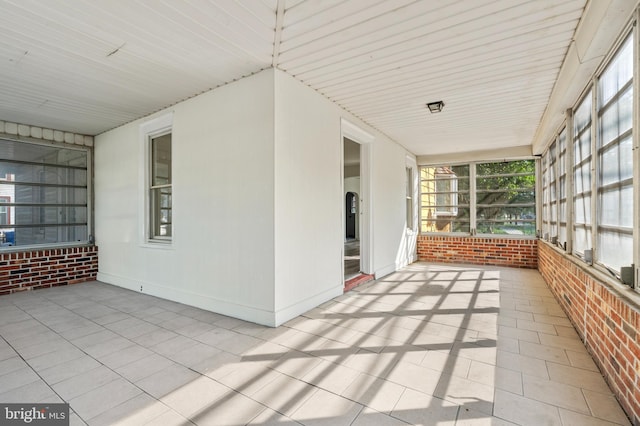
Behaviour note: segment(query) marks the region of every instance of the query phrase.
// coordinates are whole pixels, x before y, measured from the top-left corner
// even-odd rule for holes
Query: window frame
[[[148,194],[149,200],[149,232],[148,237],[150,241],[170,241],[172,238],[172,222],[170,218],[168,222],[163,222],[163,212],[168,211],[168,217],[172,217],[172,165],[171,150],[172,138],[169,139],[169,162],[167,174],[168,183],[155,183],[159,178],[157,175],[157,165],[156,152],[154,148],[155,142],[166,136],[172,136],[172,131],[157,133],[149,136],[149,157],[150,161],[149,170],[149,190]],[[168,189],[169,206],[163,206],[163,196],[167,195],[166,190]],[[169,235],[162,233],[162,226],[168,226],[170,230]]]
[[[140,125],[140,158],[142,162],[139,189],[141,193],[139,207],[140,245],[149,248],[171,248],[175,240],[174,202],[173,159],[174,147],[173,112],[155,118]],[[170,167],[171,184],[162,186],[171,188],[171,236],[158,235],[154,232],[155,226],[154,219],[154,206],[152,192],[161,187],[152,185],[153,162],[152,147],[152,140],[171,133],[171,157]]]
[[[497,160],[470,161],[464,162],[454,162],[443,164],[423,164],[419,165],[419,169],[421,178],[421,187],[419,204],[420,218],[420,233],[424,235],[471,236],[478,235],[484,237],[495,238],[536,239],[535,230],[538,213],[536,212],[537,200],[536,198],[531,206],[533,209],[535,217],[526,221],[532,223],[534,228],[534,233],[530,235],[522,234],[514,234],[477,233],[477,224],[478,220],[477,215],[478,204],[477,197],[477,173],[476,166],[480,164],[524,161],[533,161],[535,169],[533,174],[535,181],[533,189],[535,198],[536,188],[540,163],[538,158],[528,157],[515,157]],[[456,201],[456,205],[469,211],[469,231],[425,231],[425,222],[436,221],[439,215],[443,218],[448,216],[441,215],[437,208],[437,201],[434,207],[423,204],[423,197],[428,196],[437,197],[437,192],[424,191],[422,190],[424,182],[436,181],[436,174],[435,170],[433,179],[424,179],[422,170],[427,169],[450,168],[464,166],[468,167],[468,176],[456,177],[456,181],[459,179],[469,179],[469,191],[460,191],[456,186],[456,195],[468,192],[469,204],[461,204]],[[435,218],[423,218],[423,211],[432,207],[437,214]],[[450,216],[450,212],[446,212]],[[466,221],[459,223],[466,223]]]
[[[577,257],[589,261],[586,251],[593,249],[593,222],[594,214],[593,203],[594,199],[592,170],[593,164],[594,120],[593,116],[594,94],[594,88],[591,83],[573,109],[572,122],[571,158],[572,188],[571,200],[572,204],[572,254]],[[585,110],[589,112],[589,118],[586,124],[578,130],[576,126],[576,112],[589,101],[589,108]],[[584,180],[585,175],[580,174],[581,191],[577,191],[577,171],[586,167],[588,171],[589,184],[585,187]],[[578,246],[576,238],[578,233],[578,229],[583,229],[585,234],[584,247]],[[582,222],[577,222],[578,207],[579,200],[581,199],[585,217]],[[585,145],[581,142],[581,137],[589,131],[589,143]],[[583,146],[588,147],[589,153],[583,155],[582,150]],[[577,155],[578,149],[580,153],[580,159]]]
[[[54,150],[75,151],[83,153],[86,166],[26,161],[14,159],[0,159],[6,163],[12,163],[23,166],[45,167],[64,170],[82,170],[86,174],[84,186],[76,183],[48,182],[22,181],[9,177],[15,174],[4,174],[0,180],[0,185],[11,185],[15,187],[25,187],[38,188],[40,193],[44,193],[47,189],[81,189],[86,191],[86,202],[62,202],[57,199],[53,203],[30,200],[19,202],[15,199],[11,200],[11,196],[2,196],[5,205],[8,222],[18,217],[17,207],[29,207],[40,210],[38,214],[41,219],[46,218],[45,208],[72,209],[78,207],[84,209],[85,220],[78,222],[65,222],[61,221],[51,222],[45,221],[15,224],[8,223],[0,226],[0,231],[7,229],[15,231],[20,228],[38,228],[42,230],[56,228],[83,227],[86,238],[53,242],[48,241],[14,245],[8,245],[0,246],[0,252],[71,247],[93,244],[93,150],[90,146],[75,145],[59,142],[41,140],[27,137],[18,139],[13,138],[9,135],[1,135],[0,140],[9,142],[19,145],[29,145]],[[70,212],[75,216],[74,210]]]
[[[406,213],[406,228],[413,231],[415,226],[414,219],[414,169],[410,166],[405,166],[406,189],[405,187],[406,197],[405,207]]]
[[[634,88],[634,71],[632,70],[629,80],[621,87],[606,101],[601,101],[602,93],[602,83],[606,74],[620,56],[627,43],[631,51],[631,62],[633,67],[634,59],[634,36],[633,32],[628,32],[621,39],[602,66],[602,70],[596,76],[593,86],[596,91],[593,109],[593,114],[596,128],[595,137],[592,143],[592,152],[594,156],[594,171],[591,176],[595,210],[592,214],[594,220],[593,231],[594,263],[620,278],[620,270],[616,269],[614,265],[607,263],[604,259],[605,246],[601,238],[608,231],[616,231],[620,234],[631,235],[631,244],[633,248],[633,216],[631,220],[631,228],[621,226],[607,225],[603,224],[603,217],[604,209],[602,197],[604,193],[609,193],[613,190],[631,186],[632,195],[634,190],[633,164],[631,166],[632,170],[631,177],[611,183],[604,184],[604,155],[613,148],[619,149],[624,141],[628,140],[631,150],[628,154],[633,163],[633,150],[634,123],[633,118],[635,113],[633,104]],[[603,141],[603,118],[607,112],[619,106],[627,91],[631,91],[631,127],[621,133],[617,132],[615,137],[608,141]],[[630,266],[633,262],[633,252],[628,262],[622,266]],[[631,207],[635,210],[635,204],[633,199]],[[617,119],[616,124],[621,123]]]
[[[475,205],[475,230],[474,234],[485,236],[504,236],[505,234],[485,233],[478,232],[479,223],[496,224],[510,222],[521,222],[533,225],[533,232],[528,235],[523,232],[523,234],[507,234],[506,235],[512,236],[536,238],[537,210],[537,198],[536,194],[540,163],[539,159],[529,158],[531,159],[521,159],[485,161],[480,161],[474,162],[475,176],[476,185],[474,191],[476,196]],[[517,187],[514,192],[533,192],[533,202],[521,203],[483,203],[484,200],[478,200],[478,193],[494,194],[499,193],[507,193],[507,190],[487,189],[478,189],[478,179],[513,178],[531,176],[535,179],[532,187]],[[533,163],[534,169],[532,173],[502,173],[486,175],[482,175],[478,174],[478,165],[491,164],[513,163],[521,161],[529,161]],[[480,219],[478,212],[483,208],[498,208],[502,209],[517,208],[528,208],[532,208],[534,217],[530,219],[524,218],[506,219],[502,220],[494,219]],[[512,192],[515,189],[511,188]]]
[[[563,183],[567,201],[566,242],[559,240],[557,244],[574,257],[583,261],[586,267],[605,274],[618,282],[622,281],[622,272],[617,266],[633,268],[635,291],[640,291],[639,281],[640,247],[640,174],[640,150],[634,149],[640,142],[637,113],[640,108],[640,97],[638,93],[640,70],[638,47],[639,32],[633,19],[613,45],[572,107],[566,111],[566,121],[556,135],[557,146],[556,156],[559,168],[564,164],[567,173],[564,182],[562,171],[558,168],[558,207],[559,239],[561,235],[562,219],[560,208]],[[591,256],[585,256],[576,245],[576,229],[582,225],[575,220],[581,214],[576,203],[586,192],[591,198],[584,206],[590,210],[590,231],[586,239]],[[613,202],[618,202],[617,210],[612,217],[617,217],[617,225],[605,224],[604,209],[612,203],[602,199],[603,193],[625,190],[633,194],[631,221],[622,219],[629,209],[621,204],[621,200],[628,200],[628,195],[617,194]],[[622,249],[623,253],[631,252],[629,256],[616,264],[610,252],[611,242],[603,241],[600,234],[623,228],[627,246],[631,235],[631,249]],[[624,47],[633,49],[629,55],[632,65],[631,76],[626,72],[624,82],[617,76],[610,82],[603,81]],[[578,129],[576,114],[588,97],[590,104],[590,122]],[[584,146],[590,150],[589,158],[576,158],[577,151],[576,144],[588,129],[590,133],[589,144]],[[612,167],[615,172],[612,179],[605,181],[603,173]],[[607,161],[603,155],[613,148],[618,152]],[[560,141],[564,131],[565,137],[566,153],[561,151]],[[602,118],[613,111],[612,120],[605,124]],[[543,155],[548,155],[553,139],[543,151]],[[586,177],[575,173],[580,169],[588,171]],[[634,164],[623,164],[630,159]],[[588,189],[584,184],[588,182]]]
[[[569,146],[569,142],[572,136],[569,132],[569,128],[565,122],[562,126],[555,139],[556,143],[556,176],[557,238],[557,245],[561,247],[566,251],[570,251],[572,235],[571,227],[572,223],[571,218],[573,207],[569,191],[572,180],[569,172],[571,160]],[[561,207],[564,201],[564,215]]]
[[[474,181],[472,175],[472,168],[467,161],[462,163],[432,164],[418,165],[418,171],[420,178],[420,189],[418,202],[419,212],[419,234],[448,235],[470,235],[473,224],[471,211]],[[433,182],[434,188],[437,181],[436,174],[436,170],[440,168],[454,168],[457,167],[467,167],[467,175],[458,176],[453,169],[450,174],[455,175],[455,192],[454,197],[456,214],[454,215],[449,211],[438,210],[436,190],[423,192],[425,182]],[[456,222],[460,224],[468,224],[469,231],[424,231],[425,223],[432,222],[432,226],[438,226],[438,221],[443,221]],[[469,210],[469,218],[465,220],[456,220],[459,209]],[[468,180],[469,190],[460,190],[457,181],[461,179]],[[425,206],[422,199],[426,196],[434,197],[434,206]],[[433,178],[423,178],[423,169],[434,169]],[[425,208],[427,209],[432,208],[434,217],[430,218],[423,217],[423,212]],[[459,194],[468,194],[469,204],[461,204]]]

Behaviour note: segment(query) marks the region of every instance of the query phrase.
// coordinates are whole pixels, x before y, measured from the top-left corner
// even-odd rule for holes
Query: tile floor
[[[364,285],[274,329],[260,326],[96,282],[0,297],[0,402],[69,402],[72,410],[71,425],[281,425],[285,424],[328,425],[584,425],[629,424],[625,416],[568,321],[536,271],[417,263],[385,278]]]

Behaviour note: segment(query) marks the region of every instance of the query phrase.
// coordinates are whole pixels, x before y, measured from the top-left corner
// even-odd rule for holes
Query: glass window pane
[[[152,156],[152,186],[171,184],[171,134],[167,134],[158,137],[152,138],[151,142]]]
[[[16,206],[14,209],[16,220],[15,224],[22,226],[24,224],[42,225],[61,224],[78,224],[87,222],[87,207],[62,207],[40,206]]]
[[[600,155],[600,161],[601,185],[607,185],[629,179],[633,178],[633,167],[632,138],[628,137],[623,140],[604,149]]]
[[[476,197],[477,201],[476,214],[477,234],[486,234],[535,235],[535,162],[531,160],[491,163],[477,163],[476,168]]]
[[[575,206],[574,204],[575,212],[575,224],[591,224],[591,198],[588,194],[575,198]]]
[[[574,161],[573,165],[574,185],[574,197],[573,199],[575,216],[573,249],[575,254],[582,255],[584,250],[591,248],[590,226],[591,224],[591,206],[590,208],[591,197],[590,193],[591,189],[591,120],[592,92],[589,91],[574,112],[574,138],[573,143]]]
[[[619,273],[621,266],[631,264],[633,260],[632,233],[634,205],[633,200],[633,157],[631,132],[633,117],[633,88],[631,82],[633,71],[633,53],[630,35],[616,54],[598,80],[598,88],[599,108],[598,112],[600,133],[597,142],[598,177],[597,181],[598,209],[596,261],[608,268]]]
[[[155,188],[151,190],[151,195],[150,199],[151,207],[151,216],[152,238],[159,237],[170,237],[172,233],[171,225],[172,221],[172,217],[171,198],[172,196],[170,187],[163,187],[161,188]]]
[[[75,226],[46,226],[22,227],[13,231],[6,232],[14,242],[13,245],[18,246],[44,244],[48,245],[53,244],[75,242],[86,242],[88,239],[87,227],[83,225]]]
[[[632,79],[633,73],[633,52],[632,41],[633,37],[629,36],[606,68],[599,80],[599,93],[600,103],[599,107],[606,105],[622,88],[626,84]]]
[[[421,196],[420,201],[421,232],[470,232],[469,221],[469,166],[448,166],[421,167],[420,184]]]
[[[0,145],[0,160],[5,160],[17,162],[27,162],[36,163],[36,165],[53,165],[77,167],[87,169],[88,161],[87,151],[83,149],[74,149],[59,147],[61,146],[39,144],[17,141],[3,139]],[[0,176],[4,174],[0,168]]]
[[[624,227],[631,229],[633,225],[633,189],[632,184],[621,188],[614,188],[601,194],[600,201],[600,217],[599,224],[604,225],[608,225]]]
[[[574,135],[577,137],[581,131],[590,126],[591,120],[592,94],[590,90],[583,99],[581,103],[574,112],[573,120],[574,124]]]
[[[13,181],[17,181],[27,183],[31,183],[57,185],[70,185],[87,186],[87,169],[66,168],[54,166],[40,165],[32,165],[16,163],[0,159],[0,177],[11,175]]]
[[[12,190],[11,203],[22,204],[78,204],[87,205],[87,188],[57,187],[26,185],[4,185]]]
[[[616,232],[608,232],[599,230],[598,235],[598,261],[615,271],[619,273],[621,266],[631,266],[630,254],[633,253],[633,236],[630,234],[623,234]]]
[[[574,250],[576,253],[583,254],[585,249],[586,250],[591,248],[590,229],[579,226],[574,226],[574,240],[573,242],[574,246]]]
[[[600,137],[598,146],[604,146],[632,128],[632,122],[633,118],[632,111],[632,89],[631,87],[619,96],[622,96],[603,111],[600,118]]]

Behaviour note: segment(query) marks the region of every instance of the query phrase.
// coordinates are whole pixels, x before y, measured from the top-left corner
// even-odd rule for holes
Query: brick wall
[[[5,253],[0,253],[0,295],[21,291],[79,283],[96,279],[98,267],[98,248],[94,246],[83,246],[81,247],[74,247]]]
[[[583,266],[580,261],[567,255],[546,243],[539,242],[539,269],[543,277],[570,319],[625,411],[631,418],[634,424],[640,424],[640,312],[637,303],[638,295],[631,289],[624,286],[606,283],[607,279],[599,277],[597,272],[588,272],[589,267]]]
[[[537,269],[538,257],[537,239],[488,238],[465,236],[444,236],[420,235],[417,242],[418,260],[434,262],[455,263],[464,263]]]

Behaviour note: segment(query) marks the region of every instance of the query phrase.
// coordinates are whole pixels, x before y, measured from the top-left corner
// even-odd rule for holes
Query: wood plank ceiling
[[[471,151],[531,144],[587,0],[200,0],[0,0],[0,120],[4,120],[95,135],[203,92],[274,66],[294,76],[418,155]],[[444,112],[429,115],[426,102],[444,100]]]

